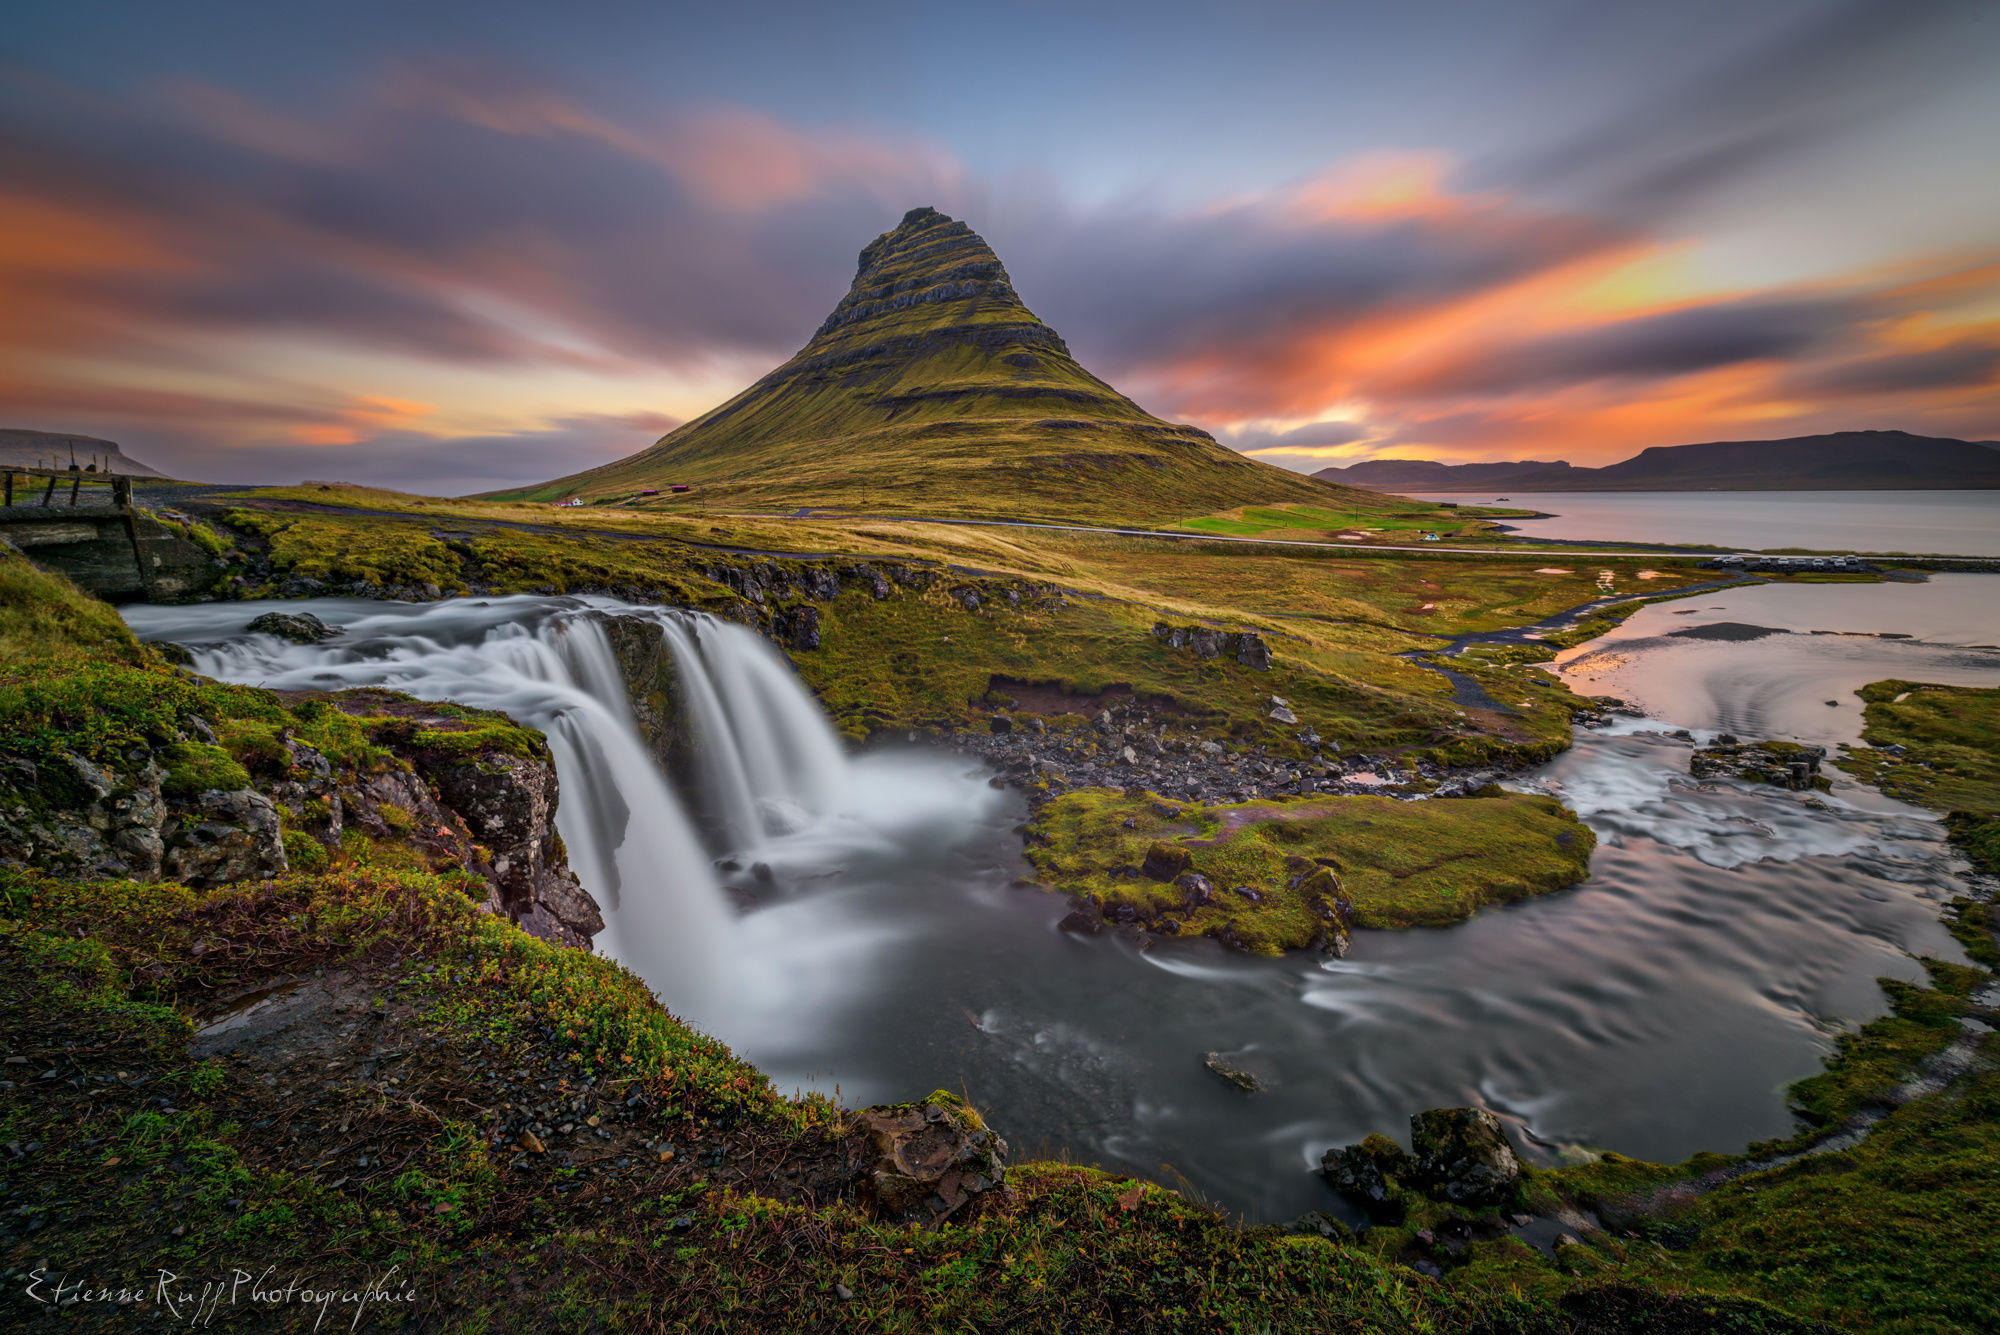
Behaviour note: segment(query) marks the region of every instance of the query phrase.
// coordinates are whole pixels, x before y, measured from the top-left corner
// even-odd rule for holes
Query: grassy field
[[[1346,505],[1335,508],[1323,505],[1248,506],[1182,521],[1177,527],[1189,531],[1238,536],[1259,536],[1289,539],[1336,539],[1346,535],[1368,541],[1410,542],[1429,532],[1452,542],[1500,537],[1493,520],[1526,515],[1528,511],[1456,507],[1384,496],[1394,505],[1361,507]]]

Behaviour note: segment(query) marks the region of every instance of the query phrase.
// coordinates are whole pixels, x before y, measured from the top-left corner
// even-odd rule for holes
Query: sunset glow
[[[539,43],[517,27],[462,43],[449,59],[373,10],[331,51],[292,30],[302,81],[284,87],[235,66],[206,6],[139,70],[135,34],[84,41],[53,10],[32,21],[0,79],[7,189],[0,197],[0,414],[9,424],[107,435],[176,472],[257,480],[313,472],[456,490],[527,480],[623,455],[729,395],[801,346],[851,275],[854,251],[916,203],[968,218],[1007,260],[1020,293],[1096,370],[1161,414],[1198,423],[1241,450],[1295,468],[1385,454],[1603,462],[1658,443],[1886,426],[1973,439],[2000,435],[2000,199],[1969,135],[1962,107],[2000,96],[1953,77],[1973,65],[1919,54],[1993,43],[1995,24],[1963,6],[1908,6],[1839,58],[1881,61],[1895,105],[1850,104],[1809,32],[1846,33],[1852,7],[1794,4],[1789,24],[1750,32],[1700,66],[1592,88],[1563,118],[1529,94],[1495,108],[1467,97],[1362,101],[1405,70],[1393,60],[1319,108],[1338,132],[1294,135],[1274,154],[1249,127],[1301,95],[1282,79],[1230,109],[1198,96],[1206,121],[1171,179],[1117,156],[1119,79],[1072,103],[1021,108],[999,87],[987,93],[1050,151],[1031,169],[964,112],[993,72],[970,70],[952,110],[925,114],[859,90],[804,114],[780,69],[728,62],[702,79],[643,81],[627,61]],[[1824,113],[1802,120],[1740,79],[1761,60]],[[1885,226],[1874,191],[1923,185],[1921,225]],[[1248,31],[1216,34],[1220,52],[1289,60]],[[1499,114],[1533,149],[1499,152],[1481,125]],[[633,50],[668,40],[658,26],[621,14]],[[1584,77],[1575,53],[1531,72],[1555,84]],[[1777,188],[1811,164],[1819,184],[1789,204]],[[1952,164],[1935,148],[1945,115],[1959,139]],[[1825,207],[1830,176],[1853,207]],[[1379,19],[1386,51],[1408,34]]]

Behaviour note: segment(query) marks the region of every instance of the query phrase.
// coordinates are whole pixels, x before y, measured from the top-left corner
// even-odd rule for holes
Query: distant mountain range
[[[127,456],[115,442],[95,437],[15,428],[0,428],[0,465],[19,467],[45,466],[67,468],[72,459],[84,468],[95,462],[100,470],[133,476],[162,477],[157,470]]]
[[[1025,307],[996,254],[969,227],[930,208],[918,208],[863,249],[851,288],[799,353],[734,397],[625,459],[537,486],[496,493],[518,499],[782,509],[820,507],[959,515],[996,514],[1160,520],[1247,504],[1297,502],[1373,506],[1377,501],[1232,452],[1199,428],[1157,419],[1079,364],[1061,337]]]
[[[2000,489],[2000,442],[1976,442],[1870,430],[1757,441],[1716,442],[1649,448],[1624,462],[1597,468],[1543,461],[1455,464],[1409,459],[1379,459],[1321,470],[1312,476],[1333,483],[1386,492],[1483,492],[1507,489],[1529,492],[1634,491],[1883,490]]]

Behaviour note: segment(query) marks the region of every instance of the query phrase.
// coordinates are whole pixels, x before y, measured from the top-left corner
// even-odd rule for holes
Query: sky
[[[547,3],[14,0],[0,24],[0,425],[94,434],[175,475],[235,481],[346,480],[452,494],[540,480],[624,456],[731,395],[799,349],[851,281],[859,248],[919,204],[963,218],[995,247],[1024,299],[1092,369],[1150,409],[1275,464],[1308,470],[1375,457],[1614,461],[1647,446],[1879,427],[1976,439],[2000,438],[2000,10],[1992,0],[1517,0],[1197,4]]]

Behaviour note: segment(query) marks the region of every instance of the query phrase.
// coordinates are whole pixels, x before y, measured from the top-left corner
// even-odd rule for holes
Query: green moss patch
[[[1837,762],[1841,768],[1897,798],[1937,810],[1967,812],[1974,816],[2000,816],[2000,689],[1948,686],[1891,679],[1869,684],[1858,692],[1864,703],[1864,740],[1868,747],[1844,754]],[[1899,756],[1879,748],[1901,746],[1906,753]]]
[[[1585,879],[1595,835],[1551,797],[1518,794],[1414,802],[1362,795],[1218,806],[1180,805],[1093,788],[1063,795],[1044,805],[1031,827],[1029,857],[1046,886],[1072,896],[1095,895],[1106,904],[1130,904],[1146,917],[1173,922],[1182,935],[1229,935],[1246,948],[1265,954],[1303,947],[1326,929],[1309,872],[1322,866],[1334,871],[1353,906],[1355,926],[1366,928],[1437,926],[1463,920],[1485,907],[1563,888]],[[1187,851],[1192,869],[1216,883],[1215,903],[1185,910],[1183,890],[1136,873],[1156,841]]]

